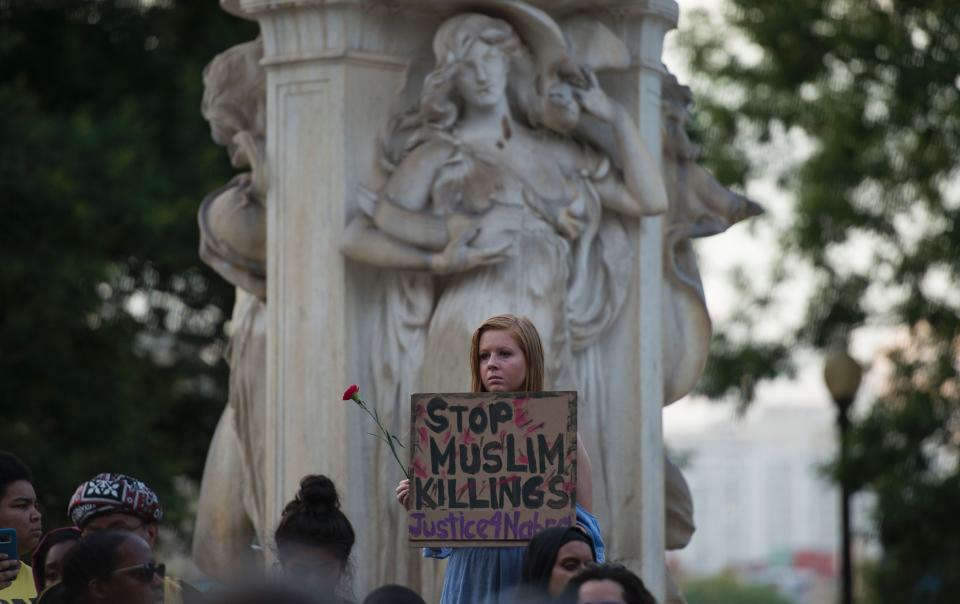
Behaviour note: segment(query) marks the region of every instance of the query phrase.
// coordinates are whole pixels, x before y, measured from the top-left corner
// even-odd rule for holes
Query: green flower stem
[[[353,395],[353,400],[373,419],[381,433],[383,434],[383,438],[389,446],[390,450],[401,469],[405,477],[410,481],[411,477],[405,466],[400,459],[395,446],[395,442],[403,447],[398,438],[386,429],[382,424],[380,420],[379,415],[375,410],[371,411],[366,404],[358,395]]]

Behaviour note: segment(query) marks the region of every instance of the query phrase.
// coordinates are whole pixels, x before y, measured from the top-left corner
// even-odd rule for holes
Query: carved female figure
[[[583,85],[564,97],[565,88],[530,94],[535,86],[530,68],[536,61],[507,21],[467,12],[444,22],[434,38],[436,66],[425,81],[418,111],[412,116],[413,134],[400,153],[396,167],[379,195],[360,199],[366,213],[351,221],[344,242],[344,253],[360,261],[386,267],[427,270],[444,277],[429,315],[419,388],[439,392],[458,388],[456,376],[462,375],[460,344],[468,338],[473,327],[492,313],[507,312],[531,316],[544,336],[547,383],[554,388],[575,388],[577,384],[573,348],[598,335],[615,317],[624,297],[632,252],[621,229],[604,223],[605,210],[636,217],[664,212],[668,203],[660,175],[645,149],[627,112],[604,94],[591,73],[585,73]],[[622,174],[598,151],[538,125],[538,121],[578,120],[581,111],[611,126],[623,161]],[[544,113],[536,102],[547,97],[553,110]]]
[[[203,116],[209,121],[214,142],[226,147],[233,167],[248,170],[235,176],[230,182],[206,196],[197,215],[200,229],[200,257],[236,288],[228,360],[230,367],[229,400],[210,444],[198,505],[193,547],[194,558],[203,571],[222,580],[262,565],[261,554],[250,546],[256,541],[264,543],[273,521],[263,518],[264,483],[265,479],[263,434],[265,419],[266,298],[265,135],[265,74],[259,63],[263,53],[260,39],[232,47],[214,58],[204,71]]]

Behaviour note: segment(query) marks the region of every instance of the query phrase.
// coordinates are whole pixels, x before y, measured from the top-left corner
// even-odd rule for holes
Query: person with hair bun
[[[163,604],[165,565],[155,563],[150,545],[134,532],[109,530],[92,534],[80,540],[64,557],[62,582],[47,590],[37,604]]]
[[[339,497],[335,486],[331,479],[323,475],[308,475],[302,479],[298,493],[285,507],[274,537],[281,572],[288,581],[300,588],[315,594],[335,592],[340,601],[347,601],[346,594],[348,590],[344,584],[348,575],[349,558],[355,541],[355,533],[349,520],[340,509]]]

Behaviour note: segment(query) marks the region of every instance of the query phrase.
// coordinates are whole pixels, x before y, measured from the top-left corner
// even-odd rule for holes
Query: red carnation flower
[[[344,401],[354,401],[376,424],[380,434],[371,434],[387,445],[396,461],[407,479],[411,478],[409,473],[400,460],[396,447],[404,448],[404,446],[398,437],[384,427],[381,421],[377,410],[368,406],[359,395],[359,386],[355,384],[351,384],[344,392],[342,399]]]

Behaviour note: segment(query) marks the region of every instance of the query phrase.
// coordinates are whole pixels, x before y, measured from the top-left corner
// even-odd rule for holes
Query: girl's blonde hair
[[[526,369],[526,374],[520,391],[543,391],[544,385],[544,355],[540,336],[534,324],[530,319],[509,314],[492,316],[481,324],[474,333],[471,341],[470,358],[472,378],[471,392],[487,392],[481,380],[479,352],[480,340],[485,331],[504,330],[509,332],[525,357]]]

